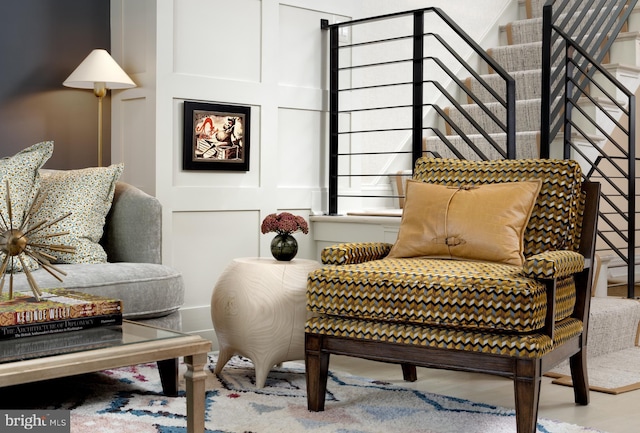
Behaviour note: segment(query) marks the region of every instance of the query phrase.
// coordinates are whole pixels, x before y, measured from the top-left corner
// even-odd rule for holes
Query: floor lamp
[[[105,49],[94,49],[71,74],[62,84],[67,87],[86,89],[93,89],[95,94],[98,98],[98,166],[102,167],[102,101],[108,89],[123,89],[136,87],[136,85]]]

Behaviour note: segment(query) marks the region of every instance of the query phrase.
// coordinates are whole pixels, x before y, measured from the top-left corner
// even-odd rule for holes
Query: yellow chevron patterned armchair
[[[534,433],[536,429],[541,375],[565,359],[570,361],[576,403],[586,405],[589,400],[586,364],[587,331],[599,193],[599,184],[583,181],[579,165],[572,160],[499,160],[478,162],[448,159],[422,158],[416,162],[413,179],[408,183],[402,220],[396,244],[358,243],[336,245],[325,249],[321,256],[325,266],[309,274],[307,288],[307,308],[314,313],[305,326],[305,351],[308,409],[314,411],[324,410],[330,353],[339,354],[401,364],[405,380],[416,380],[416,366],[488,373],[510,378],[514,381],[517,433]]]

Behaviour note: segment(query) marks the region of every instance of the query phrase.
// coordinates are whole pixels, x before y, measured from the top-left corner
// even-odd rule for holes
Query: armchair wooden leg
[[[416,366],[411,364],[402,363],[401,365],[403,374],[403,379],[408,382],[414,382],[418,379],[417,378]]]
[[[574,391],[574,398],[576,403],[582,405],[589,405],[589,386],[587,368],[586,350],[584,347],[582,350],[570,358],[570,368]]]
[[[541,378],[540,365],[537,360],[519,360],[516,368],[517,372],[514,380],[516,417],[517,433],[536,433],[536,428],[539,402]]]
[[[307,395],[308,410],[313,411],[324,411],[328,374],[328,370],[330,354],[321,350],[323,337],[315,335],[306,334],[305,339],[305,361],[306,373]]]

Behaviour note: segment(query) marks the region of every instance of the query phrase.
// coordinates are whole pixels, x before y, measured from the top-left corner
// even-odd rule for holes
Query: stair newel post
[[[339,72],[338,68],[339,46],[339,25],[330,26],[328,20],[322,19],[320,27],[324,30],[329,30],[329,169],[328,190],[329,196],[328,211],[329,215],[337,215],[338,211],[338,156],[339,146],[338,137],[339,97]]]
[[[424,41],[424,11],[416,11],[414,14],[413,54],[413,96],[412,119],[412,167],[414,167],[418,158],[422,156],[422,135],[423,113],[423,97]]]
[[[574,53],[574,47],[565,42],[566,46],[565,65],[565,82],[564,115],[564,129],[563,152],[563,159],[571,159],[571,138],[572,130],[570,121],[571,117],[574,86],[572,79],[574,76],[574,66],[572,60]]]
[[[550,74],[551,68],[551,43],[552,21],[552,4],[546,4],[543,9],[543,29],[542,52],[542,71],[541,84],[542,88],[541,95],[541,109],[540,142],[540,158],[549,158],[550,152],[550,136],[551,120],[550,116],[551,108],[551,96],[550,98],[551,86]]]

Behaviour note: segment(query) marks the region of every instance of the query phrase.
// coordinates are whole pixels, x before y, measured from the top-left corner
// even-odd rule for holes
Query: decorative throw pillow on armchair
[[[524,245],[523,236],[537,198],[541,185],[541,181],[531,181],[484,184],[455,187],[416,181],[408,181],[404,209],[397,240],[387,257],[424,257],[490,261],[522,266],[524,261],[523,250]]]

